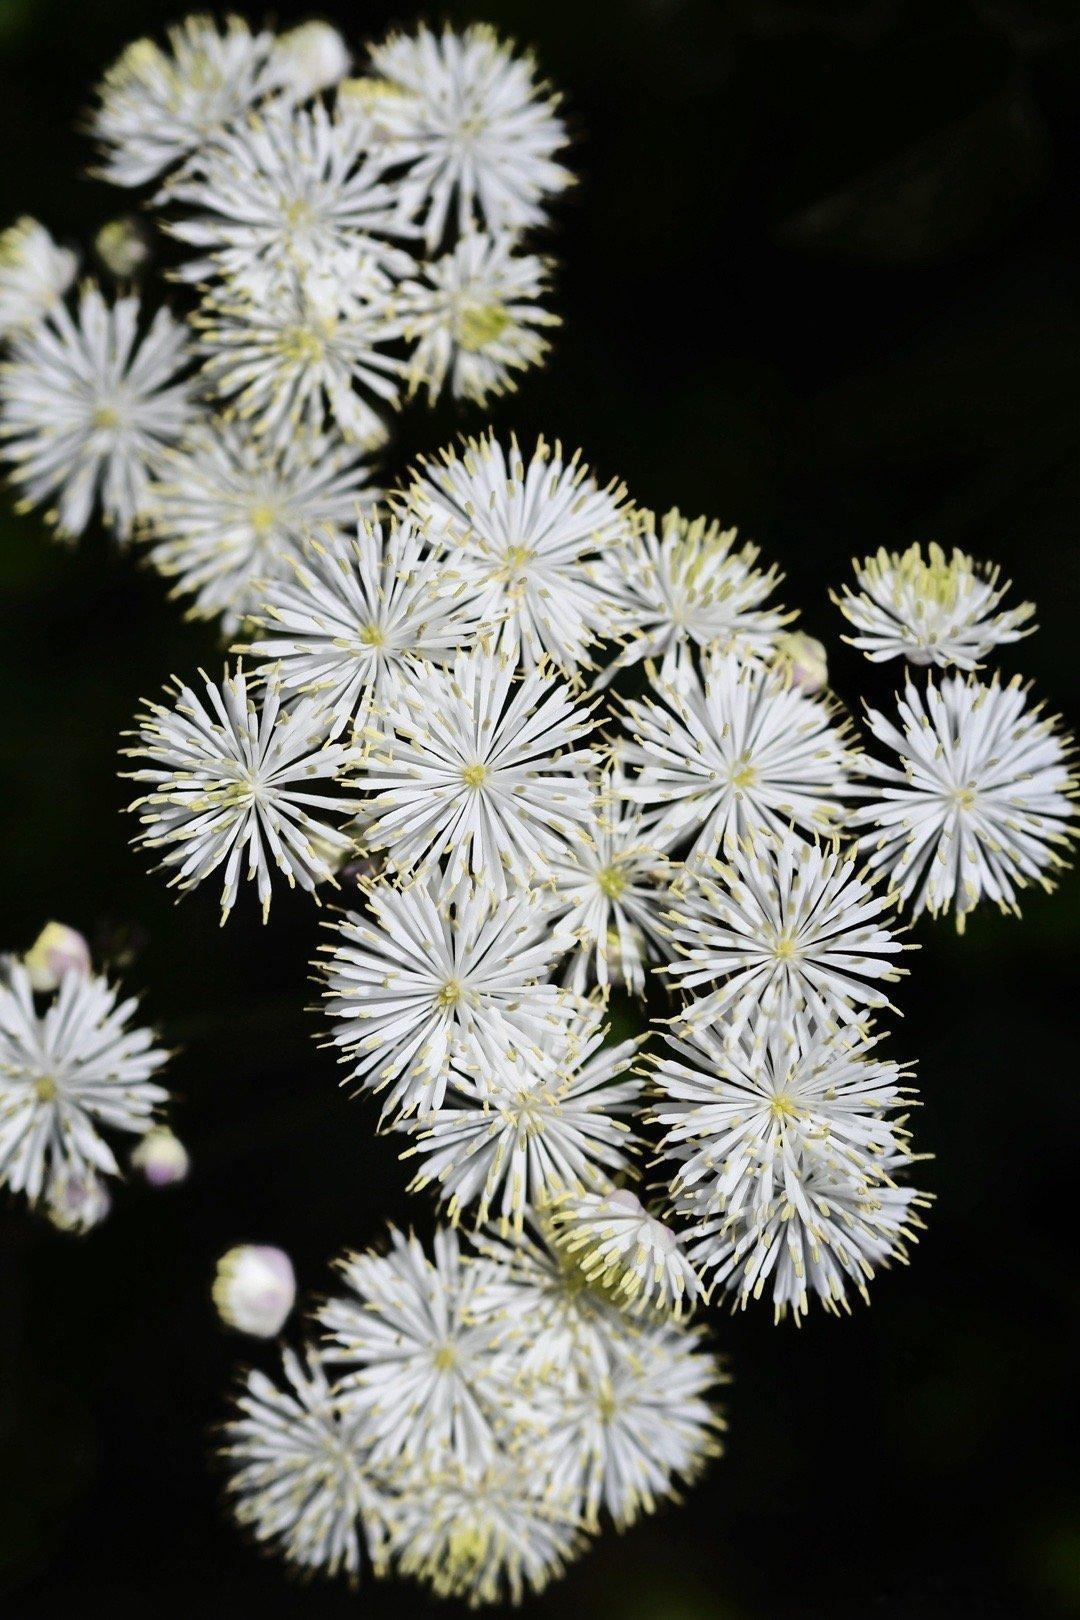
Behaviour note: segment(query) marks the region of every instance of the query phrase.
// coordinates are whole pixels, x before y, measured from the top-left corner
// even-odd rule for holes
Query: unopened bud
[[[56,922],[49,922],[24,958],[24,962],[33,990],[40,992],[50,992],[57,989],[62,978],[69,972],[75,972],[85,977],[89,974],[91,967],[89,947],[84,937],[74,929]]]
[[[135,1147],[130,1156],[131,1167],[141,1172],[149,1186],[160,1188],[180,1183],[186,1178],[190,1165],[190,1157],[182,1142],[164,1125],[150,1130]]]
[[[104,268],[117,278],[123,280],[137,276],[149,263],[151,256],[149,236],[141,222],[128,215],[109,222],[100,228],[94,240],[95,251]]]
[[[294,1271],[289,1257],[278,1247],[258,1245],[241,1245],[230,1250],[218,1260],[213,1288],[213,1299],[221,1320],[238,1331],[258,1337],[273,1337],[281,1330],[295,1303],[296,1287]]]
[[[795,631],[781,635],[777,640],[775,657],[776,667],[786,672],[791,684],[807,695],[812,695],[820,691],[828,682],[827,654],[825,646],[818,640],[802,632]]]
[[[111,1197],[103,1181],[91,1171],[69,1171],[58,1174],[51,1183],[47,1196],[46,1213],[52,1224],[59,1230],[80,1233],[88,1231],[105,1219],[111,1209]]]
[[[342,36],[334,27],[324,22],[310,21],[283,33],[276,42],[279,55],[285,61],[290,87],[299,99],[306,99],[337,84],[350,70],[352,57]]]

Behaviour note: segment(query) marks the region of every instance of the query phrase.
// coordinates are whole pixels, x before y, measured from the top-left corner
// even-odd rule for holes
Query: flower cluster
[[[23,1196],[61,1230],[82,1232],[97,1224],[110,1210],[109,1180],[122,1174],[112,1143],[118,1137],[136,1141],[131,1163],[141,1170],[139,1151],[157,1134],[171,1136],[160,1122],[170,1095],[155,1079],[169,1058],[151,1031],[134,1023],[135,998],[122,999],[119,987],[93,971],[86,941],[75,930],[50,922],[26,956],[0,958],[0,1186]]]

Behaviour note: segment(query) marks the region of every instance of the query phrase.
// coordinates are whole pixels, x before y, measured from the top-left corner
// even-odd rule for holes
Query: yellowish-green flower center
[[[455,978],[451,978],[445,982],[437,993],[436,1002],[440,1008],[449,1009],[457,1005],[461,1000],[463,993],[463,987],[460,981]]]
[[[789,935],[785,933],[777,937],[773,949],[773,954],[778,961],[791,961],[796,955],[796,947],[795,940]]]
[[[448,1370],[455,1365],[456,1357],[455,1348],[451,1345],[442,1345],[435,1352],[433,1358],[434,1367],[438,1370]]]
[[[951,804],[959,811],[967,811],[973,808],[976,800],[976,791],[971,787],[955,788],[950,795]]]
[[[920,546],[917,542],[900,556],[897,571],[900,580],[911,586],[919,600],[946,609],[955,607],[962,578],[966,572],[966,558],[957,553],[950,561],[938,545],[931,543],[928,547],[928,556],[924,560]]]
[[[597,883],[602,893],[609,899],[614,901],[620,898],[627,886],[627,881],[625,875],[618,867],[612,865],[604,868],[597,874]]]
[[[281,358],[293,364],[317,363],[325,357],[326,338],[330,332],[329,324],[324,322],[324,330],[318,330],[313,326],[300,326],[289,329],[282,333],[276,345]]]
[[[57,1085],[52,1076],[42,1075],[37,1078],[34,1083],[34,1090],[39,1102],[49,1102],[54,1100],[57,1095]]]
[[[497,340],[510,324],[511,318],[503,306],[496,303],[485,304],[465,303],[458,310],[456,322],[456,336],[458,344],[463,350],[473,353],[481,351]]]
[[[94,411],[91,418],[91,426],[97,430],[110,430],[116,428],[120,422],[120,417],[118,412],[114,407],[106,405],[100,405]]]
[[[249,522],[253,531],[257,536],[262,537],[269,533],[277,521],[277,513],[274,507],[265,503],[254,506],[251,510],[249,516]]]
[[[730,786],[737,790],[743,790],[752,787],[757,779],[757,772],[755,767],[744,759],[735,763],[730,778]]]
[[[482,787],[486,779],[488,772],[487,766],[482,763],[475,763],[463,767],[461,773],[462,779],[466,786],[472,789],[478,789]]]
[[[379,626],[373,623],[360,628],[359,639],[364,645],[374,648],[381,648],[387,645],[385,633]]]
[[[796,1118],[799,1111],[789,1097],[782,1094],[777,1094],[772,1099],[770,1105],[770,1112],[775,1119]]]

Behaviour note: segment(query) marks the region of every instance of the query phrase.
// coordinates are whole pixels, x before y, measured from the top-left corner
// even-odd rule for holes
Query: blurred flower
[[[34,327],[62,298],[74,280],[78,266],[78,256],[56,244],[44,226],[30,216],[24,216],[0,234],[0,341],[16,332]]]
[[[794,687],[809,697],[820,693],[828,684],[827,652],[823,643],[802,631],[784,632],[776,639],[772,663]]]
[[[152,254],[148,233],[138,219],[129,215],[109,221],[101,227],[94,238],[94,248],[100,262],[116,279],[127,280],[136,276],[149,264]]]
[[[277,37],[275,49],[278,60],[284,67],[292,93],[299,99],[304,100],[334,86],[348,74],[352,58],[345,40],[336,28],[325,22],[313,20],[288,30]]]
[[[131,1166],[141,1172],[150,1187],[161,1188],[183,1182],[187,1177],[190,1166],[189,1154],[181,1141],[166,1127],[160,1126],[150,1130],[130,1154]]]
[[[106,1218],[111,1208],[111,1197],[101,1177],[91,1170],[60,1170],[51,1178],[45,1200],[45,1213],[52,1225],[62,1231],[80,1234],[87,1232]]]
[[[217,1262],[212,1292],[215,1306],[222,1321],[237,1331],[251,1336],[271,1338],[279,1333],[294,1306],[296,1294],[295,1273],[289,1257],[281,1248],[265,1245],[240,1245],[226,1252]]]
[[[47,924],[23,959],[33,991],[44,993],[55,991],[66,973],[75,973],[85,977],[91,972],[90,948],[82,934],[63,924],[54,921]]]

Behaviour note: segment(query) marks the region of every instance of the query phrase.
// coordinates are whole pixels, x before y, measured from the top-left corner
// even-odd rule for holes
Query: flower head
[[[695,1272],[682,1251],[674,1230],[648,1213],[632,1189],[619,1188],[609,1192],[566,1193],[555,1199],[550,1215],[554,1242],[593,1288],[610,1295],[620,1307],[635,1316],[680,1317],[704,1294]]]
[[[468,442],[461,457],[447,450],[440,460],[423,463],[408,496],[410,507],[445,543],[456,570],[479,592],[482,612],[491,622],[503,624],[500,647],[530,668],[548,659],[571,675],[588,662],[588,649],[600,635],[613,632],[609,582],[613,556],[626,540],[630,528],[622,485],[600,487],[576,455],[565,462],[560,444],[549,447],[542,438],[526,466],[515,439],[507,452],[493,436]]]
[[[175,581],[175,592],[193,597],[192,614],[203,618],[221,615],[228,634],[266,602],[268,584],[288,574],[291,562],[301,557],[308,534],[354,521],[358,506],[372,506],[378,494],[368,486],[369,470],[348,445],[336,435],[298,433],[279,445],[258,439],[234,423],[210,417],[181,444],[164,453],[147,498],[143,532],[152,562],[163,575]]]
[[[146,849],[162,850],[162,866],[174,873],[170,882],[186,892],[224,865],[222,922],[234,905],[246,855],[248,880],[255,879],[265,921],[271,903],[271,867],[275,865],[292,885],[313,893],[318,882],[332,881],[335,867],[353,848],[353,839],[330,819],[355,812],[357,800],[338,789],[337,780],[354,762],[350,746],[327,740],[328,719],[319,704],[306,699],[285,711],[277,682],[267,683],[260,711],[249,696],[246,677],[240,668],[217,685],[204,676],[205,698],[181,683],[171,693],[173,707],[150,702],[138,717],[137,745],[124,751],[144,764],[127,774],[149,790],[129,806],[142,823],[136,842]]]
[[[736,848],[740,842],[764,831],[780,835],[793,826],[807,832],[827,832],[838,823],[848,788],[848,768],[853,759],[847,731],[827,701],[802,695],[778,673],[730,653],[708,660],[702,681],[690,671],[678,685],[657,681],[657,698],[630,701],[624,706],[633,741],[623,745],[622,758],[640,773],[623,788],[627,798],[653,810],[652,838],[666,850],[693,837],[690,859]]]
[[[190,388],[180,377],[188,362],[187,333],[165,308],[159,309],[140,342],[138,331],[141,300],[135,295],[119,297],[111,307],[95,285],[82,286],[75,319],[61,302],[55,305],[39,324],[15,337],[0,377],[0,456],[12,465],[11,477],[27,507],[56,500],[46,517],[66,539],[84,531],[98,497],[106,520],[126,540],[145,505],[150,471],[162,450],[181,436],[191,417]]]
[[[32,327],[60,301],[74,280],[78,266],[76,254],[56,244],[44,226],[31,217],[23,217],[0,234],[0,340],[16,332]]]
[[[27,968],[13,962],[6,979],[0,979],[0,1183],[36,1203],[73,1177],[96,1187],[98,1175],[119,1175],[119,1166],[102,1130],[140,1136],[149,1131],[169,1094],[153,1079],[169,1054],[155,1045],[151,1031],[129,1026],[137,1005],[134,999],[119,1001],[119,990],[100,977],[68,972],[61,979],[55,995],[43,1012],[37,1009]]]
[[[1028,623],[1036,610],[1030,602],[999,612],[1010,583],[999,584],[999,569],[977,563],[956,548],[949,559],[937,544],[929,544],[926,558],[917,542],[900,555],[880,549],[876,555],[854,563],[857,592],[846,586],[832,597],[859,634],[845,638],[875,663],[900,656],[917,665],[955,666],[972,671],[995,646],[1016,641],[1035,629]]]
[[[475,25],[458,34],[448,28],[438,35],[421,26],[412,37],[398,33],[370,51],[373,68],[387,89],[379,98],[376,133],[390,162],[410,165],[404,184],[416,216],[422,221],[429,247],[437,245],[451,223],[462,235],[475,225],[491,230],[520,229],[544,222],[543,199],[570,184],[570,173],[552,159],[568,138],[556,111],[558,101],[538,79],[532,59],[518,55],[487,26]]]
[[[598,758],[592,749],[575,747],[591,729],[588,710],[576,706],[565,683],[537,668],[518,682],[514,666],[507,657],[479,650],[459,653],[451,668],[427,671],[422,684],[406,678],[395,683],[371,728],[375,739],[363,781],[375,795],[364,841],[374,849],[387,849],[390,869],[401,872],[432,867],[446,856],[451,879],[470,874],[502,895],[511,885],[545,881],[548,860],[561,852],[587,820],[592,795],[586,773]]]
[[[193,14],[168,30],[165,48],[144,37],[127,46],[99,84],[90,129],[104,152],[100,175],[115,184],[134,187],[147,183],[214,136],[256,102],[288,82],[288,64],[277,52],[274,37],[268,32],[253,34],[244,20],[230,15],[220,29],[212,18]]]
[[[449,253],[422,266],[415,278],[400,284],[394,305],[401,315],[404,339],[414,346],[408,369],[410,392],[425,386],[432,402],[448,383],[451,394],[483,404],[491,397],[516,388],[515,373],[541,363],[550,347],[537,329],[559,324],[559,319],[538,303],[547,288],[548,268],[544,259],[518,251],[518,238],[512,233],[489,234],[472,232],[462,237]]]
[[[344,1574],[354,1583],[360,1573],[364,1546],[378,1573],[384,1561],[386,1499],[367,1465],[364,1425],[343,1411],[330,1381],[316,1356],[299,1357],[287,1349],[283,1354],[283,1384],[277,1384],[257,1369],[247,1373],[235,1398],[233,1415],[225,1427],[223,1455],[228,1469],[228,1492],[237,1522],[251,1530],[257,1541],[277,1547],[290,1563],[306,1573]]]
[[[723,1021],[728,1040],[734,1042],[758,1007],[781,1023],[803,1009],[820,1030],[859,1021],[867,1012],[891,1005],[879,985],[895,982],[906,972],[893,958],[905,948],[884,923],[893,901],[874,889],[872,877],[843,855],[790,838],[734,849],[729,864],[698,862],[689,870],[687,884],[668,915],[676,960],[662,969],[690,991],[709,983],[717,987],[684,1008],[677,1023],[686,1029]]]
[[[866,800],[851,817],[871,869],[887,874],[891,886],[915,913],[955,911],[958,930],[969,912],[985,897],[1006,910],[1017,910],[1017,890],[1034,881],[1052,888],[1049,874],[1065,865],[1062,853],[1075,837],[1073,746],[1040,705],[1028,707],[1026,691],[1017,677],[1005,685],[952,675],[928,684],[924,695],[908,683],[898,703],[900,727],[875,710],[867,711],[867,725],[875,738],[898,756],[898,766],[868,756],[860,766]]]
[[[262,593],[262,612],[255,621],[260,631],[244,650],[276,669],[285,692],[318,695],[340,724],[351,719],[362,728],[373,708],[379,713],[392,696],[398,676],[415,677],[419,659],[442,665],[477,636],[480,621],[472,598],[443,556],[409,517],[382,522],[362,518],[354,535],[336,531],[313,536]]]
[[[629,544],[618,554],[613,588],[618,596],[620,627],[626,646],[604,677],[608,681],[617,669],[644,659],[658,660],[661,681],[679,686],[694,669],[694,654],[733,650],[744,656],[768,656],[793,614],[766,603],[782,577],[774,566],[764,571],[756,566],[759,550],[749,542],[736,547],[737,533],[705,518],[687,519],[676,508],[665,514],[659,525],[653,514],[644,514]]]

